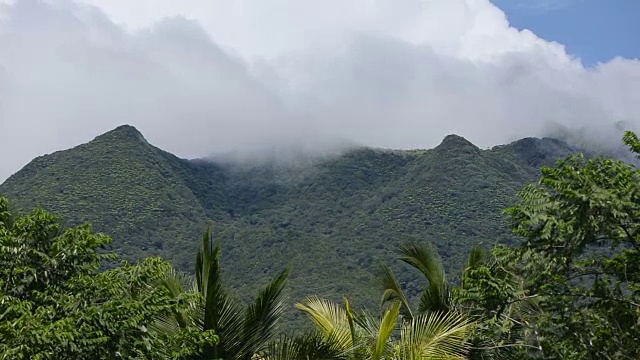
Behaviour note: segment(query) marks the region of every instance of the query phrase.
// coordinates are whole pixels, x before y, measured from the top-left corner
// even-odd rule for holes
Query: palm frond
[[[359,335],[358,334],[355,325],[356,321],[356,317],[352,311],[351,308],[350,304],[347,298],[345,296],[344,300],[345,306],[345,312],[347,317],[347,321],[348,323],[352,341],[354,344]]]
[[[433,313],[424,314],[417,316],[412,322],[405,325],[401,332],[401,337],[398,349],[397,358],[410,360],[417,359],[464,359],[470,348],[470,344],[467,341],[467,337],[471,328],[471,322],[466,319],[463,315],[453,312],[431,312]]]
[[[220,250],[220,243],[214,245],[211,239],[211,226],[209,225],[203,236],[202,245],[196,256],[196,286],[203,299],[199,310],[202,315],[196,318],[196,325],[204,331],[212,330],[220,336],[220,343],[214,348],[206,352],[212,356],[230,358],[239,352],[245,345],[243,338],[243,323],[242,312],[236,303],[230,298],[223,285],[219,258]]]
[[[208,226],[202,238],[202,244],[196,256],[195,282],[189,280],[186,276],[172,272],[165,277],[161,284],[167,291],[170,297],[179,302],[188,297],[186,306],[180,306],[170,314],[161,314],[154,325],[154,330],[171,336],[186,328],[190,331],[213,331],[220,339],[218,344],[207,345],[200,355],[206,358],[217,358],[247,360],[266,347],[268,342],[274,334],[276,326],[285,309],[284,290],[289,272],[285,270],[278,276],[260,293],[255,301],[243,312],[240,307],[224,288],[222,280],[222,271],[219,258],[220,252],[220,243],[213,244],[211,226]],[[191,291],[184,290],[191,287]]]
[[[150,330],[158,333],[170,335],[174,335],[180,332],[183,327],[178,323],[174,314],[164,313],[156,314],[153,321],[148,326]]]
[[[412,266],[420,271],[428,280],[428,284],[422,295],[418,311],[421,313],[428,311],[445,311],[449,309],[449,287],[446,280],[445,273],[441,258],[433,247],[428,244],[409,244],[400,247],[399,251],[401,255],[400,260]]]
[[[367,358],[368,359],[372,357],[377,345],[382,321],[382,318],[374,316],[367,312],[363,312],[360,316],[356,317],[355,322],[358,328],[358,333],[357,342],[350,353],[350,358],[353,359]],[[395,302],[391,305],[394,307],[401,305],[397,302]]]
[[[308,298],[304,304],[300,303],[295,304],[295,307],[307,313],[318,329],[323,335],[326,341],[332,343],[335,347],[345,351],[352,349],[355,344],[350,329],[346,311],[337,304],[330,301],[313,296]]]
[[[202,321],[202,326],[204,330],[213,330],[218,331],[227,324],[233,322],[238,322],[239,310],[235,304],[230,298],[223,286],[221,274],[221,268],[219,259],[220,249],[220,243],[214,246],[211,240],[211,229],[209,225],[203,237],[203,242],[202,247],[198,252],[196,259],[196,282],[198,291],[202,294],[204,301],[203,305],[204,315]]]
[[[487,256],[486,255],[486,251],[480,245],[475,245],[472,249],[469,255],[465,271],[468,269],[475,269],[485,264]]]
[[[180,302],[185,292],[185,288],[190,287],[192,282],[188,275],[177,272],[172,268],[164,277],[159,284],[165,289],[172,300]],[[191,320],[188,311],[193,309],[193,304],[185,304],[188,306],[179,306],[173,310],[173,314],[175,322],[180,328],[184,328],[191,324]]]
[[[209,224],[203,235],[202,242],[202,247],[198,251],[196,258],[196,282],[198,291],[203,294],[207,294],[207,287],[210,282],[218,284],[220,283],[219,279],[209,279],[210,276],[219,277],[219,265],[219,261],[218,261],[220,249],[220,244],[214,246],[211,240],[211,225]]]
[[[241,353],[245,345],[243,333],[243,321],[242,312],[239,306],[232,299],[227,297],[217,304],[213,310],[208,304],[203,310],[205,314],[201,319],[209,319],[209,322],[203,321],[202,330],[213,330],[220,338],[220,342],[209,354],[214,358],[235,359],[236,355]]]
[[[179,337],[181,332],[191,327],[196,326],[199,316],[198,311],[201,298],[199,294],[192,291],[184,291],[194,284],[192,280],[187,274],[177,272],[171,268],[160,281],[158,285],[166,290],[166,294],[177,304],[169,311],[156,313],[152,322],[147,325],[150,332],[160,335],[160,338],[167,337],[172,338]],[[172,353],[175,349],[170,341],[159,341],[153,345],[156,350],[166,358],[170,358]]]
[[[265,350],[258,355],[258,359],[267,360],[337,360],[346,359],[346,356],[342,354],[340,350],[332,347],[330,343],[325,342],[322,334],[315,332],[294,337],[282,336],[278,341],[270,342]]]
[[[284,313],[285,309],[285,298],[284,289],[286,285],[289,271],[286,270],[281,273],[259,294],[254,303],[247,308],[244,324],[243,337],[244,346],[241,352],[249,356],[263,349],[274,335],[278,321]]]
[[[367,346],[370,345],[373,347],[379,331],[381,322],[381,318],[375,317],[368,312],[364,312],[355,319],[355,323],[358,327],[359,333],[362,341],[368,342]],[[393,303],[394,306],[399,303]]]
[[[388,353],[389,348],[388,345],[391,335],[396,327],[401,304],[400,303],[396,303],[386,310],[380,323],[379,329],[376,340],[375,346],[372,352],[371,360],[378,360],[383,359],[384,355]]]
[[[383,293],[381,301],[381,306],[384,306],[386,303],[399,301],[402,304],[400,312],[404,318],[410,319],[414,318],[408,301],[396,277],[391,268],[384,263],[381,267],[382,271],[381,282],[383,289]]]
[[[448,311],[450,302],[450,293],[448,284],[444,283],[445,284],[430,284],[423,290],[418,307],[418,313],[424,313],[430,311]]]
[[[429,282],[430,283],[438,284],[443,283],[446,281],[444,268],[442,264],[442,261],[436,250],[429,244],[410,244],[399,247],[400,256],[400,260],[412,266],[422,272]]]

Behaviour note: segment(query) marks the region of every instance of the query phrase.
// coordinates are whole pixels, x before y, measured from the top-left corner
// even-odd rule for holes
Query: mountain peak
[[[144,137],[141,132],[131,125],[125,124],[126,125],[121,125],[112,130],[105,133],[96,137],[94,141],[98,140],[119,141],[132,141],[140,142],[146,144],[148,143]]]
[[[142,133],[136,128],[131,125],[125,124],[119,126],[112,130],[104,134],[109,134],[109,133],[127,136],[130,136],[143,137]]]
[[[436,151],[443,152],[466,153],[474,153],[479,152],[479,148],[472,143],[461,136],[452,134],[446,136],[443,140],[435,149]]]
[[[558,158],[563,158],[579,151],[568,144],[565,141],[554,138],[546,137],[541,138],[527,137],[513,142],[509,144],[493,147],[498,150],[504,149],[516,155],[521,160],[533,167],[537,168],[543,165],[552,165]]]
[[[122,132],[129,133],[142,134],[133,126],[128,124],[124,124],[115,128],[112,132]]]

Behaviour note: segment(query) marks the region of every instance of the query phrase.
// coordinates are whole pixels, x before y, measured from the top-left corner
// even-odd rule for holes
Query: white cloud
[[[0,180],[17,170],[35,156],[75,145],[125,122],[137,126],[152,143],[183,156],[201,156],[213,151],[260,147],[273,144],[324,142],[338,138],[373,146],[403,148],[435,146],[448,133],[456,132],[483,146],[506,142],[522,136],[544,134],[553,121],[568,126],[599,126],[623,120],[636,124],[640,116],[640,61],[619,58],[590,69],[566,53],[564,47],[510,27],[503,12],[486,0],[329,0],[321,2],[302,2],[293,0],[253,1],[192,0],[110,1],[84,0],[92,6],[67,1],[20,0],[0,8],[0,152],[7,155],[0,162]]]

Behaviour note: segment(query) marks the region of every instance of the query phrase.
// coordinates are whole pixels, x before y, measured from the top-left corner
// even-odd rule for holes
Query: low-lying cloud
[[[448,133],[458,133],[482,147],[503,143],[525,136],[548,135],[553,126],[603,128],[622,120],[635,126],[640,118],[640,61],[620,58],[587,69],[561,45],[538,38],[535,34],[510,27],[503,12],[486,0],[377,0],[323,1],[304,6],[297,0],[276,0],[270,2],[206,0],[158,1],[152,9],[142,7],[145,2],[111,1],[102,8],[72,1],[17,0],[0,6],[0,181],[36,156],[73,146],[126,122],[139,128],[151,143],[188,158],[224,151],[258,151],[266,147],[302,145],[323,150],[337,143],[349,142],[378,147],[409,148],[434,146]]]

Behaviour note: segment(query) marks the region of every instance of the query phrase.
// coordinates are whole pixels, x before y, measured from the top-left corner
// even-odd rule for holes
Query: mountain
[[[188,234],[194,238],[207,221],[206,212],[183,178],[185,163],[171,155],[148,144],[142,135],[132,126],[122,126],[72,150],[58,152],[37,158],[7,180],[0,188],[0,193],[9,197],[20,208],[27,209],[40,206],[59,214],[72,224],[91,222],[96,229],[117,237],[115,247],[127,258],[140,258],[156,250],[177,251],[184,248],[184,242],[178,240]],[[163,233],[159,239],[158,232]]]
[[[121,126],[82,145],[35,159],[0,186],[0,194],[9,197],[20,210],[39,206],[59,214],[70,224],[91,222],[96,230],[113,236],[113,249],[126,259],[135,260],[145,256],[162,256],[172,261],[177,268],[187,271],[192,269],[197,245],[208,221],[213,223],[216,234],[223,242],[223,264],[229,283],[242,298],[250,295],[284,267],[291,266],[291,300],[298,301],[311,294],[335,298],[347,296],[359,305],[375,307],[380,295],[375,279],[380,262],[394,263],[409,294],[415,296],[421,287],[421,278],[394,262],[396,246],[409,241],[428,241],[435,244],[452,276],[458,273],[472,245],[478,244],[511,243],[515,241],[504,220],[502,210],[512,202],[522,185],[535,180],[541,166],[573,153],[575,149],[560,140],[528,138],[487,150],[480,149],[462,137],[450,134],[435,149],[400,151],[359,148],[331,157],[307,161],[305,165],[292,166],[274,162],[253,164],[180,159],[149,144],[137,130],[130,126]]]

